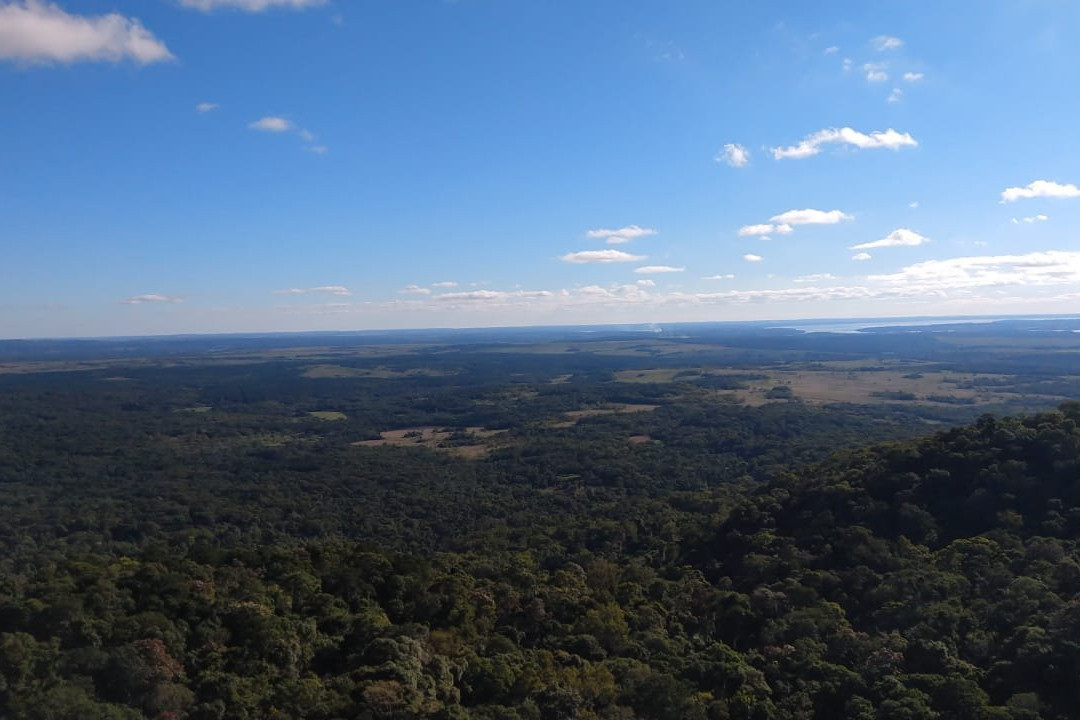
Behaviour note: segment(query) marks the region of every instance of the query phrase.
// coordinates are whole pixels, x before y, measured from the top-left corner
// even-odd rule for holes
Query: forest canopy
[[[506,356],[442,374],[386,365],[313,373],[311,363],[275,362],[235,366],[125,367],[70,374],[0,375],[0,544],[0,716],[31,719],[416,718],[684,718],[1065,719],[1078,707],[1080,562],[1080,404],[1018,417],[987,415],[926,437],[926,407],[803,403],[795,390],[749,405],[730,394],[766,376],[747,367],[720,384],[721,375],[604,367],[592,357],[574,357],[574,370]],[[940,412],[972,412],[962,403]]]

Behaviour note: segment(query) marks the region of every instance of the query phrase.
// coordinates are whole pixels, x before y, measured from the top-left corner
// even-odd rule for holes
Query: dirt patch
[[[652,437],[648,435],[633,435],[628,438],[628,442],[632,445],[638,445],[650,443],[654,442]]]

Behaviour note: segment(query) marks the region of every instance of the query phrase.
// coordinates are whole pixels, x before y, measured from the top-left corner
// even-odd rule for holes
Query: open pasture
[[[419,426],[384,431],[380,432],[381,438],[354,442],[353,446],[364,447],[380,447],[385,446],[423,448],[449,453],[466,459],[476,459],[486,456],[496,445],[490,441],[507,431],[504,430],[492,430],[481,427],[469,427],[461,429],[432,426]]]

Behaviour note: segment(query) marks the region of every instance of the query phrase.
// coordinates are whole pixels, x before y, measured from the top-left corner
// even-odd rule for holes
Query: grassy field
[[[767,396],[770,390],[778,386],[788,386],[796,398],[811,403],[875,403],[920,402],[938,404],[967,404],[982,405],[1006,403],[1024,398],[1016,393],[994,387],[969,387],[981,380],[999,380],[1006,376],[991,374],[960,373],[945,371],[916,372],[909,368],[901,370],[865,371],[847,370],[797,370],[789,371],[771,370],[763,371],[769,379],[747,383],[746,389],[735,391],[736,397],[747,404],[758,405],[770,401]],[[1041,398],[1048,402],[1057,402],[1068,398],[1050,395]]]
[[[392,446],[397,447],[419,447],[444,452],[468,459],[476,459],[484,457],[498,445],[492,440],[503,434],[506,430],[492,430],[481,427],[468,427],[461,430],[453,428],[441,428],[434,426],[418,426],[384,431],[379,439],[354,442],[353,446],[368,447]],[[462,432],[473,442],[462,444],[451,441]]]
[[[789,388],[794,399],[817,404],[840,403],[871,404],[907,402],[984,405],[1023,401],[1029,398],[1007,388],[1012,376],[990,373],[970,373],[938,370],[932,365],[899,361],[872,363],[865,360],[849,360],[797,366],[784,365],[764,366],[752,369],[699,367],[659,368],[617,371],[615,381],[630,383],[689,383],[711,376],[758,377],[741,382],[742,387],[732,390],[717,390],[721,394],[732,394],[739,402],[755,406],[778,400],[769,396],[775,388]],[[1039,396],[1038,401],[1048,404],[1070,399],[1062,395],[1048,394]],[[1007,387],[995,387],[994,383],[1003,383]]]
[[[373,378],[386,379],[394,379],[418,377],[442,377],[452,374],[446,371],[432,368],[411,368],[407,370],[399,370],[383,366],[372,368],[359,368],[328,364],[321,364],[305,368],[301,375],[306,378],[319,379]]]
[[[647,404],[615,403],[601,407],[589,408],[567,412],[562,415],[564,419],[552,422],[549,426],[555,428],[562,428],[571,427],[586,418],[610,415],[631,413],[650,412],[656,409],[659,405]]]
[[[342,421],[348,419],[347,415],[339,411],[311,411],[306,414],[312,417],[322,420],[331,421]]]

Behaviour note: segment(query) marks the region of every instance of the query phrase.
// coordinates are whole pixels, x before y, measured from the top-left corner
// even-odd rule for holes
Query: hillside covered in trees
[[[289,363],[204,367],[100,369],[85,374],[0,376],[0,716],[35,720],[289,718],[600,719],[967,718],[1065,719],[1080,705],[1080,406],[1016,418],[989,416],[921,440],[926,420],[901,408],[806,404],[790,398],[748,406],[724,394],[756,377],[749,366],[734,377],[636,369],[626,382],[588,356],[568,357],[572,372],[551,380],[558,364],[508,356],[447,377],[400,367],[327,371]],[[426,422],[449,428],[380,435],[379,429]]]

